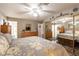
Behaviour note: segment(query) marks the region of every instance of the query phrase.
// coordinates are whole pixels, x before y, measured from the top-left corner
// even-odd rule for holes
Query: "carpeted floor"
[[[75,50],[74,55],[73,54],[73,49],[71,47],[65,46],[64,46],[67,51],[68,52],[70,56],[75,56],[79,56],[79,47],[75,47]]]
[[[78,56],[79,56],[79,47],[75,47],[75,50],[74,55],[73,54],[73,48],[68,46],[64,46],[65,50],[66,49],[70,56]],[[54,41],[57,42],[57,39],[55,40],[56,39],[52,40],[54,39],[50,40],[50,41]],[[79,46],[79,45],[78,44],[78,46]]]

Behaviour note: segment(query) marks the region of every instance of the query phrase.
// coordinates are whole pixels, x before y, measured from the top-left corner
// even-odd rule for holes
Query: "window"
[[[2,26],[3,22],[3,19],[0,19],[0,23]]]

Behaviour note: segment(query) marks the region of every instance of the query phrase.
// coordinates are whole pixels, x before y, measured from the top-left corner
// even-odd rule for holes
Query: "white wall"
[[[39,22],[35,21],[28,20],[24,19],[26,20],[22,19],[11,18],[7,18],[8,21],[17,21],[18,23],[17,27],[18,29],[17,28],[18,32],[18,37],[21,37],[21,33],[24,28],[25,30],[26,24],[31,24],[31,31],[37,31],[38,25]]]
[[[0,11],[0,19],[6,19],[6,18]]]

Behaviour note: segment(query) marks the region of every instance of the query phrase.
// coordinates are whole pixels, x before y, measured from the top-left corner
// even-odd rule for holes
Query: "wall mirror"
[[[64,16],[60,18],[57,18],[52,21],[52,29],[53,37],[56,41],[57,40],[58,43],[64,46],[67,51],[68,51],[69,55],[78,55],[79,53],[78,48],[79,50],[79,15],[75,16],[74,15],[70,15],[68,16]]]

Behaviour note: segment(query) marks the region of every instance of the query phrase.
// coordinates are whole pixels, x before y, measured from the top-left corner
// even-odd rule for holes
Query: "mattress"
[[[53,41],[52,42],[42,38],[35,36],[31,36],[33,37],[22,38],[16,39],[18,40],[13,40],[13,41],[10,48],[7,50],[6,55],[19,56],[68,56],[68,54],[64,47],[61,45]]]

